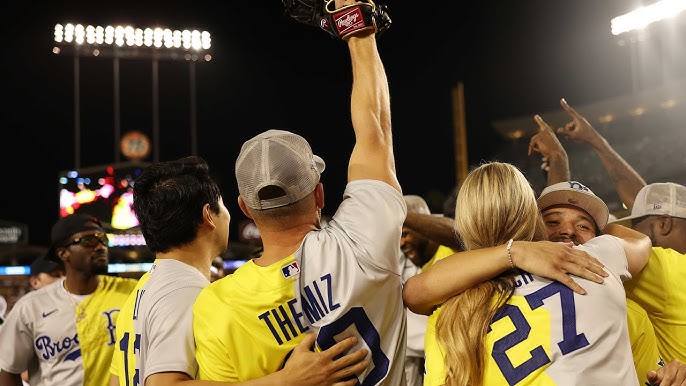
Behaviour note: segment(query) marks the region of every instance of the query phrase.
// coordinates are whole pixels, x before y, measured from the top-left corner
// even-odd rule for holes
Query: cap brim
[[[313,158],[318,170],[320,174],[325,170],[325,165],[326,167],[324,160],[320,157],[316,155],[313,154]]]
[[[55,271],[61,267],[61,264],[55,261],[46,259],[44,256],[36,259],[34,261],[30,266],[30,275],[36,275],[42,273],[51,273]]]
[[[642,217],[647,216],[647,214],[633,214],[631,215],[611,221],[609,222],[612,223],[623,222],[629,220]]]
[[[54,245],[51,245],[47,252],[46,253],[43,257],[45,260],[58,263],[62,261],[57,257],[56,252],[56,248],[58,248]]]
[[[560,205],[569,205],[577,207],[587,212],[593,219],[597,226],[600,230],[604,229],[608,222],[609,216],[609,210],[604,202],[599,198],[572,190],[559,190],[550,192],[538,199],[538,205],[541,212],[553,206]]]

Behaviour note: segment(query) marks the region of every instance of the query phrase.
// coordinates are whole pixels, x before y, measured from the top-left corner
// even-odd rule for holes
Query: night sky
[[[55,3],[44,5],[18,3],[19,12],[5,15],[3,53],[4,96],[2,169],[3,183],[0,219],[28,224],[30,245],[48,245],[50,227],[58,217],[57,172],[74,168],[74,57],[52,55],[54,24],[70,22],[97,25],[132,24],[137,27],[159,25],[175,29],[202,29],[212,33],[212,61],[196,64],[198,154],[206,159],[219,180],[234,226],[244,217],[236,205],[237,191],[233,174],[234,162],[243,141],[268,128],[286,128],[307,137],[314,151],[328,162],[323,177],[326,195],[324,214],[331,214],[340,202],[353,135],[349,118],[350,65],[346,46],[313,27],[302,25],[284,15],[281,1],[251,1],[223,3],[200,1],[179,3],[159,2]],[[629,52],[610,33],[610,18],[634,9],[638,1],[558,0],[408,2],[388,1],[393,24],[377,41],[390,83],[397,170],[405,193],[433,197],[448,194],[456,182],[451,91],[461,81],[465,87],[469,165],[492,159],[501,160],[509,144],[496,134],[490,123],[495,120],[532,114],[557,108],[561,96],[576,104],[592,102],[627,92],[632,87]],[[81,168],[107,164],[115,161],[112,61],[105,58],[80,58]],[[186,61],[159,63],[159,160],[170,160],[190,154],[189,67]],[[152,134],[152,93],[150,60],[121,60],[121,134],[134,130]]]

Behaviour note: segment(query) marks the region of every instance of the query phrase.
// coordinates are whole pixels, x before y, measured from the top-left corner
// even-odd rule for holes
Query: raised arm
[[[348,181],[362,179],[375,179],[384,181],[401,192],[401,188],[396,176],[391,127],[390,98],[387,77],[377,49],[374,30],[366,30],[346,38],[351,57],[353,78],[351,101],[351,116],[356,139],[349,163],[348,174]],[[337,7],[344,3],[347,5],[355,2],[348,0],[336,0]]]
[[[601,262],[586,252],[572,248],[570,244],[545,241],[535,242],[516,241],[512,245],[508,254],[507,245],[460,252],[447,257],[437,262],[424,271],[408,279],[403,287],[403,299],[406,306],[415,313],[429,315],[437,307],[451,297],[456,295],[475,285],[492,278],[512,268],[510,261],[511,256],[513,265],[528,272],[559,281],[578,293],[585,294],[585,290],[572,280],[568,273],[600,283],[607,275]],[[460,276],[454,273],[460,271]]]
[[[560,102],[561,106],[573,120],[563,127],[558,129],[558,133],[563,134],[567,139],[571,139],[577,142],[586,144],[591,146],[599,157],[603,165],[610,177],[620,198],[630,210],[633,206],[635,198],[638,193],[646,184],[644,179],[612,148],[604,137],[590,124],[588,120],[576,112],[563,98]]]
[[[542,154],[543,162],[541,168],[547,172],[547,185],[549,186],[557,183],[571,180],[570,176],[568,156],[564,148],[557,137],[555,133],[540,115],[535,115],[534,118],[539,127],[539,132],[531,138],[528,150],[528,155],[531,156],[534,152]]]

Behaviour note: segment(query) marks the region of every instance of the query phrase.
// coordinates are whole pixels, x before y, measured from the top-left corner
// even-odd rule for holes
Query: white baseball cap
[[[645,186],[638,192],[630,215],[616,220],[617,222],[632,219],[649,215],[667,215],[673,217],[686,218],[686,186],[670,182],[663,183],[653,183]]]
[[[426,201],[421,196],[415,195],[404,195],[403,197],[405,201],[407,208],[407,213],[431,214],[431,211]]]
[[[537,200],[539,208],[541,212],[552,206],[559,205],[568,205],[575,206],[587,212],[594,220],[598,229],[603,230],[608,223],[609,215],[608,206],[587,187],[576,181],[567,181],[551,185],[545,188]]]
[[[285,206],[298,201],[313,191],[320,179],[321,174],[325,168],[325,163],[321,158],[313,154],[309,143],[301,136],[285,130],[270,129],[250,139],[243,144],[235,165],[235,173],[240,195],[247,206],[254,209],[267,209]],[[261,197],[260,192],[265,187],[273,187],[272,192],[277,191],[276,195],[272,194]]]

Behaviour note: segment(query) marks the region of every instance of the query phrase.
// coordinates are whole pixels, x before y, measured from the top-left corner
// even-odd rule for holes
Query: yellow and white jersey
[[[14,348],[0,351],[0,368],[12,373],[20,373],[25,370],[29,371],[31,385],[48,386],[78,386],[82,385],[105,386],[109,384],[109,367],[115,345],[115,325],[120,308],[135,286],[137,280],[103,275],[96,290],[77,304],[64,287],[64,280],[59,280],[49,285],[25,295],[17,302],[0,330],[0,346]]]
[[[653,325],[658,342],[658,349],[663,359],[667,361],[677,359],[682,362],[686,362],[686,286],[682,283],[686,277],[686,256],[672,249],[653,247],[647,264],[633,279],[624,284],[628,298],[633,300],[646,311]]]
[[[294,254],[266,267],[259,266],[250,261],[231,274],[207,286],[199,295],[193,309],[194,316],[193,325],[200,379],[237,382],[254,379],[274,372],[282,368],[292,350],[308,332],[317,333],[317,346],[325,350],[348,336],[355,335],[359,338],[359,346],[369,349],[371,364],[359,378],[361,385],[381,385],[396,386],[404,383],[404,369],[406,334],[406,319],[402,296],[402,286],[398,247],[406,209],[402,195],[384,182],[361,180],[348,183],[343,202],[326,227],[307,234],[300,247]]]
[[[627,329],[627,312],[623,281],[630,279],[624,250],[615,237],[604,234],[576,248],[587,251],[603,262],[610,275],[600,284],[578,278],[574,278],[587,292],[586,296],[577,294],[562,284],[521,271],[516,278],[517,287],[514,294],[496,315],[492,321],[484,343],[486,349],[484,385],[535,385],[539,386],[560,385],[638,385]],[[441,307],[429,317],[425,343],[426,359],[425,385],[442,385],[445,381],[444,349],[436,342],[435,327]]]

